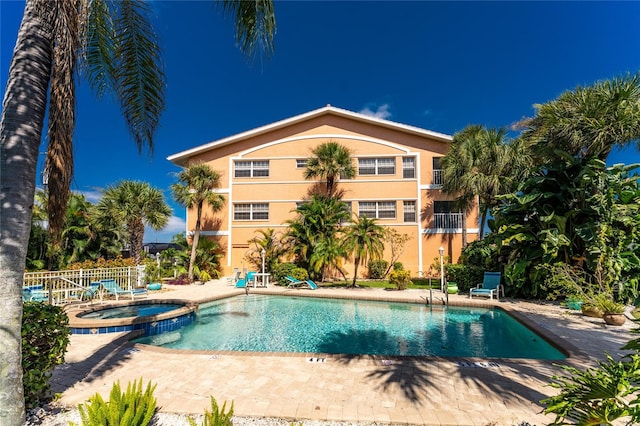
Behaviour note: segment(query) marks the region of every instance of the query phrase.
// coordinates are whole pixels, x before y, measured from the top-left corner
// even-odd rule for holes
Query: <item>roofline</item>
[[[188,158],[206,151],[223,146],[245,139],[263,134],[275,130],[289,126],[328,113],[348,118],[367,123],[371,123],[388,128],[405,132],[420,136],[425,136],[449,143],[452,139],[452,136],[445,134],[431,131],[417,127],[391,121],[327,105],[327,106],[250,130],[220,139],[168,156],[166,159],[177,165],[182,166],[186,164]]]

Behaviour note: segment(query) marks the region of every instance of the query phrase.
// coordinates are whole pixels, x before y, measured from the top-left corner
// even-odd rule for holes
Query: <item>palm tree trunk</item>
[[[144,224],[141,219],[137,219],[128,225],[130,237],[130,253],[133,258],[136,265],[141,264],[142,258],[142,250],[144,234]]]
[[[354,274],[353,281],[351,286],[354,287],[356,286],[356,282],[358,269],[360,261],[360,257],[355,257],[354,261],[355,265],[354,270]]]
[[[22,289],[26,256],[34,198],[37,160],[47,102],[47,94],[52,64],[52,32],[50,24],[45,18],[50,18],[55,6],[55,2],[43,2],[42,11],[36,11],[34,1],[27,1],[10,68],[3,106],[0,130],[0,273],[2,277],[0,284],[0,359],[0,417],[4,426],[22,426],[25,421],[25,412],[21,366]]]
[[[194,267],[196,260],[197,247],[199,242],[200,233],[201,227],[202,203],[203,202],[199,202],[197,208],[197,212],[196,223],[193,238],[188,273],[188,279],[193,282],[194,272]]]
[[[484,231],[486,219],[487,217],[488,209],[484,209],[482,213],[481,218],[479,234],[479,238],[481,241],[484,237]]]
[[[463,208],[462,215],[462,227],[461,232],[462,246],[463,250],[467,245],[467,214],[465,210]]]

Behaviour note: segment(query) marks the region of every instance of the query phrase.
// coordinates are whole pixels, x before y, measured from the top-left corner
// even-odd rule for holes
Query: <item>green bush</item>
[[[307,270],[303,268],[294,268],[291,272],[291,276],[296,279],[299,280],[303,281],[308,279],[309,275]]]
[[[445,264],[445,276],[447,281],[455,282],[458,284],[459,292],[463,293],[483,281],[484,269],[477,267],[459,264]]]
[[[396,286],[397,290],[405,290],[408,286],[412,284],[410,273],[410,271],[398,270],[393,270],[389,275],[389,283]]]
[[[370,260],[368,264],[368,272],[369,278],[374,279],[379,279],[383,278],[385,274],[388,267],[388,261],[382,259],[379,260]]]
[[[39,406],[41,401],[50,398],[50,387],[48,381],[55,366],[64,362],[64,357],[69,341],[70,330],[68,326],[68,317],[61,307],[35,302],[26,302],[23,309],[22,332],[22,360],[24,395],[26,407],[31,408]]]
[[[139,381],[128,384],[126,392],[122,393],[120,388],[119,381],[115,383],[111,391],[109,401],[104,401],[102,397],[97,393],[89,399],[88,403],[80,404],[78,408],[83,426],[146,426],[151,422],[156,410],[156,400],[153,395],[156,385],[153,385],[149,382],[143,394],[142,389],[142,377]]]
[[[226,406],[226,401],[220,409],[214,397],[211,395],[211,411],[205,410],[202,426],[232,426],[233,408],[233,402],[228,412],[225,412]],[[197,424],[193,418],[188,417],[188,419],[190,426],[197,426]]]
[[[398,261],[393,264],[393,270],[398,271],[402,271],[404,270],[404,266],[403,263]]]
[[[282,284],[286,285],[287,283],[284,277],[292,274],[292,272],[296,267],[296,265],[292,263],[279,263],[272,271],[272,279]]]

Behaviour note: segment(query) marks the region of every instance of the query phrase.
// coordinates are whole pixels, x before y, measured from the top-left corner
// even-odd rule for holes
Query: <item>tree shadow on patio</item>
[[[118,367],[126,363],[131,358],[132,345],[128,342],[132,338],[131,333],[127,333],[116,338],[100,347],[88,357],[80,361],[72,362],[67,362],[55,368],[50,381],[52,391],[56,393],[61,393],[78,383],[83,382],[92,382],[102,377],[105,373]]]
[[[383,330],[369,329],[371,330],[344,332],[331,332],[327,339],[318,346],[322,353],[340,354],[335,358],[338,363],[347,364],[359,360],[370,360],[381,366],[365,376],[369,379],[375,379],[379,387],[386,391],[391,386],[398,386],[409,401],[419,401],[421,396],[425,396],[429,387],[438,386],[432,379],[427,368],[427,363],[420,361],[413,357],[374,355],[376,348],[389,348],[391,352],[396,347],[403,344]]]

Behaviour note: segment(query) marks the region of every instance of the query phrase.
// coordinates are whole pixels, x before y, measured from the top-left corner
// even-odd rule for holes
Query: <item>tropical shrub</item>
[[[215,398],[211,395],[211,411],[205,410],[202,426],[232,426],[233,424],[232,420],[233,416],[233,401],[228,411],[226,411],[226,402],[223,403],[222,407],[219,407]],[[189,425],[192,426],[197,426],[196,421],[192,417],[188,417]]]
[[[502,270],[499,254],[497,234],[494,232],[487,235],[481,240],[477,240],[470,243],[463,249],[460,257],[459,262],[466,265],[481,268],[487,271],[497,271]],[[493,220],[489,221],[490,225],[493,223]]]
[[[80,262],[69,264],[67,268],[71,270],[86,269],[111,268],[126,267],[130,267],[135,266],[135,262],[133,258],[123,258],[122,256],[118,256],[114,259],[109,260],[102,258],[95,260],[87,260]]]
[[[272,275],[272,279],[280,283],[285,283],[286,280],[283,278],[286,276],[291,276],[294,269],[296,269],[296,265],[292,263],[280,263],[273,269],[271,273]]]
[[[395,286],[399,290],[405,290],[408,286],[412,284],[410,271],[400,270],[393,270],[389,275],[389,283]]]
[[[369,278],[374,279],[379,279],[383,278],[386,272],[388,267],[388,262],[383,259],[376,260],[378,259],[371,259],[368,264],[368,274]]]
[[[402,262],[396,261],[398,262],[394,262],[393,266],[393,270],[396,271],[402,271],[404,270],[404,266]]]
[[[114,384],[110,393],[109,401],[105,401],[98,393],[91,397],[88,402],[84,404],[80,404],[78,408],[83,426],[144,426],[149,425],[156,411],[156,398],[152,395],[157,385],[153,385],[149,382],[144,392],[142,390],[142,378],[139,380],[128,384],[126,392],[123,393],[118,382]]]
[[[451,282],[456,282],[460,292],[464,292],[482,282],[483,280],[484,269],[474,266],[470,266],[462,264],[444,264],[445,274],[445,280]]]
[[[48,399],[50,395],[49,379],[55,366],[64,362],[64,357],[69,341],[68,317],[61,307],[37,302],[26,302],[23,309],[22,332],[22,357],[23,379],[25,403],[28,409],[40,405],[41,401]]]
[[[296,279],[301,280],[307,280],[309,277],[308,271],[306,269],[302,268],[294,268],[291,272],[291,276]]]

